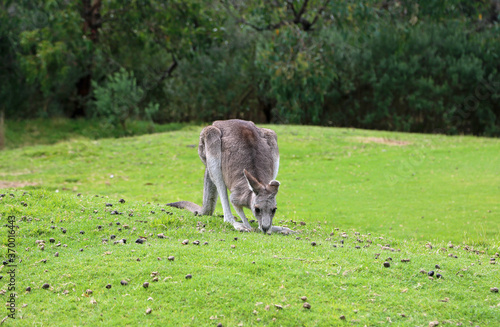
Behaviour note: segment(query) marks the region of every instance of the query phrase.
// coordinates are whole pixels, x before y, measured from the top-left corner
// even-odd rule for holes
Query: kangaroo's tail
[[[201,214],[202,210],[202,207],[194,203],[187,201],[179,201],[181,202],[168,203],[165,205],[181,209],[186,209],[192,212],[196,215]]]

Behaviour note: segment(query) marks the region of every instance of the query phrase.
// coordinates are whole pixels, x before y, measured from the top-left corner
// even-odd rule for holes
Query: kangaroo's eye
[[[258,209],[256,206],[255,211],[255,212],[258,216],[259,215],[261,211],[259,207]]]
[[[273,208],[272,211],[273,216],[276,212],[277,208]]]

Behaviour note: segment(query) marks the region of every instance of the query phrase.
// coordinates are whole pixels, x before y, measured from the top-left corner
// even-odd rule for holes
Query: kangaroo
[[[253,122],[241,120],[227,120],[225,121],[216,121],[211,125],[206,127],[201,131],[198,152],[199,156],[205,167],[203,197],[203,203],[202,207],[191,202],[183,201],[166,204],[173,207],[189,210],[195,214],[206,215],[212,215],[216,205],[218,195],[221,199],[224,216],[224,221],[232,224],[237,231],[251,231],[252,229],[243,211],[243,207],[249,208],[257,220],[260,230],[265,233],[277,232],[286,233],[294,232],[289,228],[272,225],[272,221],[277,209],[276,198],[280,184],[276,179],[279,166],[279,154],[276,133],[269,129],[255,127]],[[240,216],[242,223],[235,221],[229,203],[229,198],[238,216]],[[227,188],[231,193],[228,199]]]

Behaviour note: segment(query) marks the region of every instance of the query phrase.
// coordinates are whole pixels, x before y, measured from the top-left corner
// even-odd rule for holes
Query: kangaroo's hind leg
[[[218,194],[217,193],[217,189],[215,185],[212,181],[207,167],[205,170],[204,178],[203,201],[203,205],[201,210],[200,215],[213,215],[217,201]]]
[[[200,142],[199,153],[200,157],[205,164],[207,173],[205,175],[205,187],[208,183],[210,190],[210,184],[207,180],[207,176],[215,186],[219,195],[223,209],[224,215],[224,221],[232,224],[237,230],[244,231],[250,231],[244,224],[235,221],[234,217],[231,211],[226,186],[223,178],[222,167],[222,147],[221,140],[222,134],[220,130],[214,126],[208,126],[202,130],[200,137]],[[207,191],[207,200],[209,200],[209,195]],[[205,192],[204,194],[204,202],[205,200]]]

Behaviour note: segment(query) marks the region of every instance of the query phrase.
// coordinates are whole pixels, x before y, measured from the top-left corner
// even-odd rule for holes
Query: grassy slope
[[[498,286],[498,265],[489,264],[489,258],[499,251],[499,230],[500,141],[491,139],[416,135],[307,127],[273,126],[278,133],[281,155],[279,210],[277,220],[307,221],[298,241],[295,236],[241,234],[233,231],[217,217],[195,217],[179,210],[170,215],[160,210],[167,201],[190,200],[201,203],[203,168],[192,145],[197,143],[199,128],[190,127],[175,132],[122,139],[91,141],[81,139],[49,146],[38,146],[6,151],[0,154],[1,180],[36,181],[41,185],[24,192],[7,190],[8,195],[0,201],[1,218],[13,213],[19,221],[18,244],[23,261],[18,268],[17,282],[21,290],[30,285],[32,293],[19,292],[18,305],[29,304],[17,312],[16,325],[95,325],[99,323],[127,325],[169,323],[175,325],[257,324],[262,325],[322,325],[343,323],[338,316],[345,315],[347,323],[377,325],[391,321],[401,325],[427,325],[431,320],[494,325],[500,315],[500,297],[488,290]],[[364,137],[384,137],[408,141],[413,144],[401,147],[362,142]],[[68,246],[61,248],[48,243],[44,252],[36,248],[34,240],[51,238]],[[419,269],[431,270],[438,263],[445,278],[430,280]],[[447,247],[448,241],[472,245],[485,254]],[[149,238],[146,244],[133,244],[138,235],[154,235],[164,232],[168,239]],[[101,244],[112,234],[129,239],[126,245]],[[207,241],[208,245],[180,245],[183,239]],[[313,309],[304,310],[299,296],[307,296]],[[335,226],[347,231],[348,238],[340,237],[340,230],[329,236]],[[196,228],[197,221],[203,221],[207,232],[201,234]],[[160,282],[151,282],[151,271],[159,271]],[[384,268],[381,263],[390,256],[393,260],[391,268]],[[131,226],[118,232],[117,221]],[[383,244],[402,252],[381,250]],[[425,241],[433,241],[434,249],[426,249]],[[44,282],[51,284],[49,291],[40,289]],[[82,295],[87,288],[95,292],[89,297]],[[117,209],[125,215],[111,215],[109,211]],[[150,287],[146,290],[140,285],[150,280]],[[130,281],[128,286],[119,286],[122,279]],[[151,315],[144,315],[147,307],[154,309]],[[188,272],[194,276],[190,281],[183,278]],[[165,259],[170,255],[177,257],[172,263]],[[128,201],[124,204],[116,202],[121,196]],[[401,258],[411,258],[410,263],[401,263]],[[274,304],[285,306],[283,310],[275,309]],[[109,290],[103,287],[108,283],[114,286]],[[0,284],[6,290],[5,277]],[[63,235],[59,227],[67,228]],[[105,208],[107,202],[115,205]]]
[[[498,321],[500,296],[489,291],[498,281],[498,265],[488,264],[492,250],[477,254],[460,249],[438,250],[442,245],[429,249],[418,243],[347,232],[348,237],[341,236],[331,223],[306,225],[298,240],[293,236],[238,233],[222,223],[220,217],[195,217],[176,211],[173,216],[163,211],[164,207],[139,201],[127,201],[124,205],[111,198],[54,193],[49,191],[29,191],[26,195],[18,191],[2,200],[8,214],[14,214],[18,219],[18,246],[23,262],[18,264],[17,283],[19,291],[18,306],[29,305],[19,310],[13,325],[99,325],[103,323],[135,326],[139,324],[156,325],[161,322],[171,325],[216,325],[219,321],[228,326],[256,324],[261,319],[260,325],[289,325],[322,326],[341,323],[340,316],[344,314],[347,322],[362,325],[386,324],[389,320],[399,325],[427,325],[430,320],[468,323],[491,324]],[[127,239],[127,244],[102,244],[101,240],[113,234]],[[443,275],[443,279],[429,280],[419,269],[435,270]],[[33,242],[43,238],[48,244],[42,252]],[[301,296],[307,296],[312,308],[308,310],[302,308]],[[183,239],[201,240],[201,245],[181,245]],[[139,235],[148,236],[146,244],[133,243]],[[196,230],[198,220],[205,224],[206,233]],[[159,282],[153,282],[150,274],[154,271],[159,272]],[[391,268],[384,268],[381,263],[390,256]],[[397,251],[381,250],[381,245],[389,245]],[[160,232],[166,233],[166,240],[154,237]],[[41,289],[42,283],[50,283],[50,290]],[[151,282],[148,290],[141,287],[144,281]],[[110,210],[117,210],[124,215],[111,215]],[[120,280],[128,280],[128,286],[120,286]],[[30,293],[22,292],[28,285],[33,289]],[[151,315],[144,314],[147,307],[153,309]],[[83,295],[88,288],[94,293],[89,296]],[[409,263],[401,263],[402,258],[412,259]],[[193,279],[185,280],[185,274],[192,274]],[[166,260],[169,255],[176,256],[174,261]],[[105,203],[113,203],[113,207],[105,207]],[[275,308],[275,304],[283,306],[283,310]],[[109,283],[113,286],[108,290],[104,286]],[[451,252],[459,258],[448,257]],[[53,236],[55,243],[47,242]],[[442,269],[433,269],[437,263]],[[55,246],[59,242],[68,246]]]
[[[15,120],[8,120],[5,125],[5,145],[7,149],[11,149],[36,144],[53,144],[61,141],[79,138],[84,138],[95,139],[139,135],[155,132],[161,132],[178,130],[187,124],[173,124],[162,125],[154,124],[144,121],[130,121],[127,126],[128,131],[124,131],[119,128],[115,128],[97,120],[87,119],[77,119],[53,118],[51,119]]]
[[[369,231],[400,238],[422,240],[462,241],[485,244],[489,241],[500,241],[500,141],[495,139],[420,135],[312,127],[273,126],[278,133],[281,154],[279,208],[279,217],[309,221],[325,220],[350,228],[355,227],[365,232]],[[37,182],[47,190],[66,189],[89,193],[97,193],[165,203],[176,200],[189,200],[202,204],[203,166],[197,156],[197,146],[199,127],[188,127],[179,131],[131,138],[90,141],[81,139],[50,146],[27,147],[2,153],[0,157],[1,180],[17,180]],[[382,137],[407,141],[412,143],[403,147],[362,142],[368,137]]]

